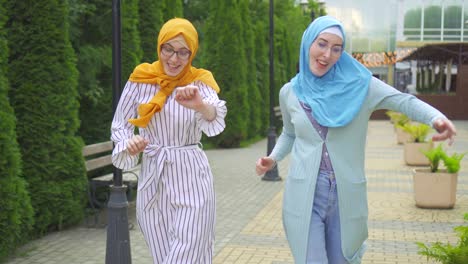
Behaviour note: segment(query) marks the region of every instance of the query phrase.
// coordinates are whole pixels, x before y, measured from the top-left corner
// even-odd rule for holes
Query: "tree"
[[[164,18],[164,22],[176,17],[182,17],[183,15],[183,7],[182,0],[164,0],[165,4],[165,7],[163,12]]]
[[[267,2],[262,0],[255,0],[250,3],[251,16],[254,25],[255,35],[255,65],[256,77],[255,81],[250,81],[259,91],[261,97],[254,102],[258,111],[260,111],[259,116],[264,117],[260,119],[259,135],[266,135],[269,124],[269,119],[270,103],[269,99],[270,95],[269,68],[269,51],[268,47],[269,39],[269,7]]]
[[[423,26],[424,38],[426,40],[440,40],[441,29],[442,27],[441,21],[442,15],[442,7],[439,5],[433,5],[425,8],[424,11],[424,22]],[[461,33],[462,24],[465,19],[461,20],[463,15],[464,18],[468,18],[467,14],[462,14],[462,8],[461,6],[452,5],[444,8],[444,21],[443,25],[444,29],[444,36],[454,36],[449,38],[449,40],[458,40]],[[422,12],[422,8],[416,8],[407,11],[405,14],[404,25],[404,34],[408,40],[419,40],[420,36]]]
[[[112,1],[104,0],[93,0],[89,1],[79,0],[72,0],[71,5],[71,18],[72,32],[77,32],[72,37],[73,46],[78,56],[77,66],[81,74],[79,80],[81,126],[79,132],[87,144],[95,143],[109,140],[112,117],[112,18]],[[140,46],[140,34],[138,30],[139,15],[138,10],[138,1],[134,0],[122,1],[121,10],[121,23],[122,45],[121,49],[122,63],[121,84],[125,84],[136,65],[142,62],[142,50]],[[156,46],[156,39],[153,39],[153,60],[155,60]],[[150,44],[145,42],[146,56],[151,56],[149,49]],[[152,37],[145,34],[145,38],[149,39]],[[149,24],[155,21],[148,21]],[[151,1],[155,3],[161,1]],[[148,32],[153,31],[149,28]]]
[[[195,65],[203,65],[203,61],[205,53],[203,44],[205,43],[204,38],[205,23],[208,17],[209,13],[209,6],[210,2],[206,0],[184,0],[183,3],[184,17],[190,21],[194,25],[198,32],[200,46],[199,48],[200,54],[197,55],[192,63]]]
[[[40,234],[82,221],[84,212],[87,182],[84,162],[81,152],[84,143],[76,134],[79,126],[78,113],[79,104],[78,102],[76,58],[69,40],[68,2],[48,0],[40,1],[24,0],[26,1],[10,1],[8,5],[9,23],[8,38],[10,53],[9,61],[10,69],[8,77],[11,83],[11,102],[17,117],[17,135],[23,162],[23,175],[27,181],[32,203],[35,213],[35,232]]]
[[[247,79],[247,63],[242,30],[242,21],[238,1],[234,0],[219,1],[215,0],[210,0],[210,14],[206,23],[205,38],[206,53],[205,56],[205,67],[212,71],[221,89],[220,97],[227,101],[228,107],[228,113],[226,117],[226,130],[214,139],[216,145],[223,147],[239,147],[241,142],[247,138],[249,113],[247,109],[249,108],[248,101],[248,89],[246,83]]]
[[[422,10],[421,8],[417,8],[417,9],[408,10],[405,14],[404,23],[404,30],[405,28],[404,35],[406,36],[407,40],[419,40],[421,21]]]
[[[79,134],[87,144],[95,143],[109,140],[110,126],[112,115],[112,76],[112,10],[111,1],[103,0],[94,0],[90,1],[78,0],[72,0],[70,3],[70,34],[71,41],[78,59],[77,64],[78,71],[80,72],[78,89],[80,97],[80,115],[81,125],[79,129]]]
[[[462,14],[462,10],[463,10],[461,6],[449,6],[444,9],[444,35],[447,36],[452,36],[448,39],[451,40],[458,40],[460,39],[461,31],[461,27],[462,15],[466,18],[466,16],[467,15]]]
[[[138,13],[138,0],[128,0],[123,2],[121,13],[122,19],[122,85],[124,85],[137,64],[141,63],[142,51],[140,45],[141,44],[138,29],[139,18]]]
[[[425,7],[424,18],[424,39],[427,40],[440,40],[441,28],[441,22],[442,10],[441,6],[430,6],[426,8]]]
[[[244,110],[249,112],[249,117],[247,126],[248,128],[248,133],[247,135],[249,139],[261,137],[265,135],[261,129],[262,127],[262,121],[269,120],[262,117],[261,101],[268,98],[261,98],[260,87],[256,82],[258,73],[257,69],[256,58],[257,60],[255,43],[256,39],[255,32],[255,25],[252,19],[252,14],[255,12],[251,9],[253,6],[249,0],[240,0],[240,11],[242,22],[242,39],[244,40],[246,60],[247,64],[245,66],[247,70],[246,79],[248,102],[248,109]]]
[[[156,60],[158,56],[157,51],[157,40],[160,29],[164,23],[163,11],[165,2],[164,1],[144,0],[139,0],[139,22],[138,26],[141,42],[142,51],[143,51],[142,61],[145,62],[151,63]]]
[[[185,0],[184,2],[183,0],[183,5],[184,17],[193,23],[196,27],[202,25],[207,18],[209,14],[209,1],[203,0]]]
[[[275,89],[274,93],[278,95],[280,88],[292,78],[296,73],[296,66],[299,61],[299,50],[303,32],[308,24],[310,23],[309,18],[303,16],[302,11],[299,6],[294,6],[294,1],[288,0],[282,0],[280,1],[275,1],[274,13],[275,17],[274,24],[275,30],[274,34],[275,74]],[[277,95],[276,98],[275,105],[279,105],[279,100]]]
[[[246,4],[239,0],[229,1],[211,1],[209,16],[206,23],[205,30],[203,65],[214,72],[222,90],[221,96],[227,100],[229,110],[226,119],[226,130],[216,138],[216,145],[224,147],[239,147],[242,141],[255,137],[265,129],[268,119],[269,103],[264,101],[269,99],[270,87],[266,81],[269,77],[268,68],[268,50],[265,46],[269,44],[268,31],[268,4],[260,1],[249,1],[249,13],[245,11]],[[273,92],[275,96],[275,105],[278,105],[278,99],[279,89],[295,75],[301,37],[309,19],[303,15],[300,8],[294,5],[294,1],[290,0],[275,1],[275,20],[274,45],[275,65],[274,78],[275,82]],[[256,40],[254,49],[249,48],[251,44],[252,39]],[[256,116],[263,116],[263,121],[256,121]],[[256,32],[256,36],[252,36],[253,30],[260,30],[264,32]],[[257,100],[258,96],[264,96]]]
[[[8,47],[7,49],[6,33],[4,27],[7,18],[5,14],[5,0],[0,0],[0,187],[0,207],[2,211],[0,215],[0,254],[0,261],[13,251],[17,245],[27,241],[33,222],[33,211],[29,195],[26,189],[26,183],[21,174],[21,159],[19,147],[16,138],[16,130],[15,132],[16,121],[13,110],[8,100],[8,82],[6,76]]]

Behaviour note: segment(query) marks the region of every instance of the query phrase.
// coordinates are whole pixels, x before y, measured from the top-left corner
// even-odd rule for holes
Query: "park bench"
[[[108,141],[84,146],[82,150],[82,154],[85,159],[85,163],[88,174],[93,171],[113,165],[112,164],[112,157],[113,141]],[[89,204],[95,215],[98,215],[99,210],[107,207],[109,189],[105,190],[103,197],[98,197],[99,190],[112,184],[113,184],[113,173],[107,173],[103,175],[88,177],[89,188],[88,189],[88,196]],[[122,181],[127,187],[127,198],[129,201],[134,197],[133,193],[136,189],[137,185],[139,165],[130,170],[122,172]],[[97,223],[97,218],[95,218],[95,222]]]
[[[274,113],[275,117],[279,120],[282,120],[282,116],[280,106],[274,106]]]

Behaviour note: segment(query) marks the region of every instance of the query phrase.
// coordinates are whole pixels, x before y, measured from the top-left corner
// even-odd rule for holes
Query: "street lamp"
[[[274,39],[273,4],[273,0],[269,0],[269,25],[270,23],[269,32],[269,64],[270,94],[270,116],[269,120],[270,126],[268,132],[267,155],[271,153],[275,145],[276,137],[276,129],[274,125],[275,121],[274,108],[275,101],[274,98],[274,58],[273,45]],[[278,168],[276,165],[274,168],[267,172],[265,174],[262,178],[262,180],[271,181],[280,181],[281,179],[278,174]]]
[[[324,7],[325,3],[321,1],[315,1],[316,5],[312,5],[316,8],[310,8],[310,17],[311,21],[314,21],[315,18],[321,15],[322,15],[322,10],[326,9]],[[309,9],[309,0],[300,0],[299,4],[301,7],[304,14],[308,14],[307,13]]]
[[[308,0],[301,0],[299,3],[299,4],[302,8],[304,14],[306,13],[308,8],[309,2]]]
[[[110,186],[110,195],[108,205],[108,217],[106,249],[106,264],[131,264],[131,259],[130,244],[128,224],[128,203],[126,193],[127,187],[122,184],[122,171],[114,166],[113,185]],[[121,32],[120,9],[120,0],[112,0],[112,33],[113,37],[112,46],[113,94],[112,105],[113,103],[113,113],[115,113],[121,92]]]

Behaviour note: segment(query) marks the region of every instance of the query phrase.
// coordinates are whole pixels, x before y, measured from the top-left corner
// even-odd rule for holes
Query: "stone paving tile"
[[[287,247],[278,247],[268,246],[264,247],[260,246],[245,246],[231,245],[226,247],[214,258],[213,263],[216,264],[237,263],[241,264],[260,263],[293,263],[292,255]]]
[[[399,232],[403,230],[406,232],[431,232],[436,231],[442,233],[451,233],[454,227],[462,223],[461,222],[457,223],[453,222],[429,222],[413,221],[415,222],[408,221],[386,220],[370,220],[368,224],[369,225],[369,229],[373,229],[380,232],[386,231],[389,232]]]
[[[371,121],[369,125],[368,144],[366,148],[366,171],[368,178],[369,216],[369,231],[368,250],[364,257],[363,264],[413,264],[432,263],[417,254],[416,241],[427,242],[456,242],[456,237],[452,228],[463,223],[462,216],[468,209],[468,158],[462,160],[462,171],[460,175],[455,208],[450,210],[431,210],[416,208],[414,204],[411,168],[403,163],[403,145],[397,145],[392,125],[387,121]],[[259,264],[294,264],[282,227],[281,214],[282,191],[285,181],[270,182],[261,180],[254,172],[254,165],[257,158],[264,155],[266,151],[266,139],[246,148],[206,151],[213,170],[217,202],[217,212],[216,235],[214,264]],[[96,264],[105,263],[106,247],[106,228],[89,228],[84,225],[50,234],[42,238],[32,241],[20,249],[6,264],[44,264],[63,263]],[[134,203],[129,203],[129,222],[135,226],[130,232],[132,264],[151,264],[152,260],[142,236],[135,223]],[[456,143],[450,150],[461,152],[468,152],[468,121],[455,121],[458,131]],[[279,175],[284,179],[287,171],[288,159],[279,164]]]
[[[378,154],[382,149],[375,148],[374,153],[367,151],[368,155],[375,159],[375,163],[371,161],[366,163],[366,170],[369,177],[369,206],[370,215],[369,228],[370,236],[368,242],[369,249],[362,263],[432,263],[417,254],[416,241],[432,242],[441,241],[454,243],[457,239],[453,231],[453,227],[463,223],[461,219],[463,213],[468,211],[468,204],[467,197],[463,195],[458,195],[458,203],[453,210],[435,210],[419,209],[414,206],[412,187],[411,167],[405,166],[402,157],[402,146],[391,146],[392,154]],[[233,252],[232,247],[236,248],[246,244],[257,248],[258,252],[262,251],[264,244],[277,245],[283,245],[282,249],[287,251],[287,243],[284,238],[281,222],[280,203],[282,195],[281,191],[244,229],[226,248],[231,248],[228,252],[222,251],[222,261],[229,260],[229,252]],[[265,262],[268,263],[293,263],[292,259],[284,261]],[[274,247],[266,252],[272,254],[280,249]],[[235,263],[251,263],[237,259]],[[385,142],[380,145],[387,146]],[[371,149],[376,145],[371,145]],[[465,187],[461,185],[459,189]]]

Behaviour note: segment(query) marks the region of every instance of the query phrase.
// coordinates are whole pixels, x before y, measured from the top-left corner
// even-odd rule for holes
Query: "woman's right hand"
[[[264,174],[268,171],[272,169],[276,165],[276,161],[274,160],[270,157],[263,157],[259,159],[258,159],[256,163],[256,172],[259,176]]]
[[[148,145],[149,141],[143,138],[139,135],[134,135],[127,143],[127,149],[130,155],[136,155],[143,151],[146,147]]]

